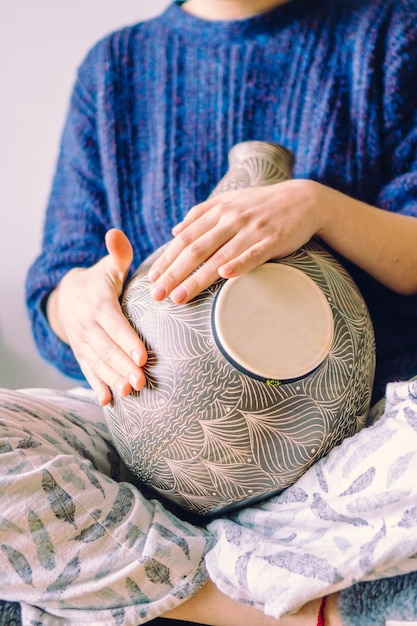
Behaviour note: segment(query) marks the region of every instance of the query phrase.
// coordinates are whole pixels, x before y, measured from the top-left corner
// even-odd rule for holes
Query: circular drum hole
[[[327,355],[332,345],[334,329],[332,310],[324,294],[315,282],[302,271],[284,264],[269,262],[242,276],[226,281],[218,292],[215,300],[212,323],[214,335],[220,350],[233,365],[255,377],[282,381],[295,379],[303,377],[318,367]]]

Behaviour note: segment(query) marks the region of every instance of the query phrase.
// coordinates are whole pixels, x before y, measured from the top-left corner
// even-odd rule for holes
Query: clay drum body
[[[173,305],[169,299],[159,303],[152,301],[147,273],[159,250],[140,266],[125,290],[122,306],[126,315],[150,352],[146,368],[147,384],[142,391],[123,398],[116,395],[106,410],[109,426],[119,453],[126,464],[142,481],[164,497],[185,509],[202,516],[211,516],[263,499],[290,486],[316,461],[346,437],[354,434],[364,425],[368,413],[375,368],[374,334],[368,311],[359,290],[343,267],[319,242],[312,240],[296,252],[280,260],[268,262],[244,276],[226,281],[220,279],[185,306]],[[217,194],[228,189],[278,183],[291,177],[293,155],[280,146],[262,142],[245,142],[234,147],[229,154],[229,170],[213,192]]]

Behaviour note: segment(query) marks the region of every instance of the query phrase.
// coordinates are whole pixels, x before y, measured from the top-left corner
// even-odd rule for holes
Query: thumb
[[[110,261],[113,270],[118,274],[118,278],[123,282],[128,272],[133,259],[133,251],[131,243],[125,234],[119,229],[114,228],[107,231],[105,238],[105,242],[108,253],[109,253]]]

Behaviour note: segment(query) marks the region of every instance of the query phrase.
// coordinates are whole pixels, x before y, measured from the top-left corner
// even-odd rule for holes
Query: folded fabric
[[[309,600],[346,588],[360,581],[394,576],[417,570],[417,427],[417,381],[388,385],[385,412],[379,421],[343,442],[313,467],[294,485],[281,494],[261,504],[238,512],[229,519],[214,520],[207,527],[218,539],[206,558],[210,576],[222,591],[236,599],[249,603],[278,618],[297,610]]]

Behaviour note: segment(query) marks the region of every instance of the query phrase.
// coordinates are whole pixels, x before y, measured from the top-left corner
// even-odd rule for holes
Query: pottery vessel
[[[220,279],[186,305],[175,305],[168,299],[162,302],[153,301],[147,276],[149,268],[161,250],[157,251],[140,266],[126,288],[123,298],[123,310],[147,347],[149,356],[145,369],[147,384],[143,390],[123,398],[115,394],[113,402],[106,410],[110,430],[122,459],[141,481],[164,497],[185,509],[202,516],[212,516],[265,498],[290,486],[315,462],[343,440],[364,426],[369,408],[375,365],[374,333],[366,305],[352,278],[334,257],[315,239],[284,259],[266,263],[244,276],[226,281]],[[235,188],[273,184],[291,177],[293,156],[281,146],[260,142],[244,142],[230,151],[229,169],[213,193]]]

